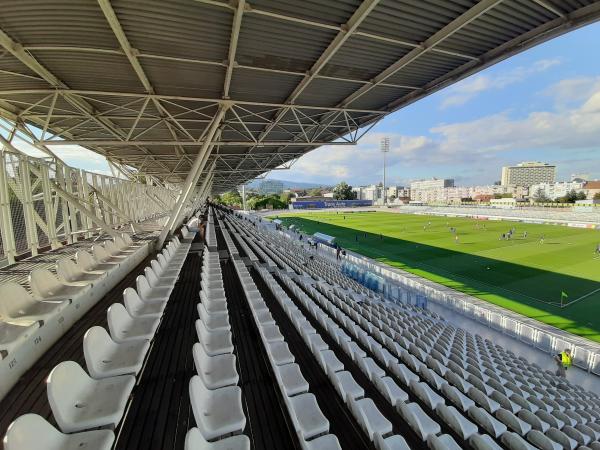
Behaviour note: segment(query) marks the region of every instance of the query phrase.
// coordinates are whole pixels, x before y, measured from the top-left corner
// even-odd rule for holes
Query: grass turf
[[[379,212],[339,214],[328,212],[297,213],[277,216],[287,225],[294,224],[308,234],[319,231],[336,237],[341,246],[382,262],[415,274],[580,336],[600,342],[600,259],[593,253],[600,240],[600,231],[549,225],[528,224],[505,221],[486,221],[464,218],[452,218]],[[558,306],[562,290],[569,295],[565,302],[572,302],[596,290],[598,291],[562,309]],[[500,240],[501,234],[509,231],[513,226],[516,231],[510,240]],[[449,227],[456,227],[458,238],[457,242]],[[539,242],[543,234],[545,243]]]

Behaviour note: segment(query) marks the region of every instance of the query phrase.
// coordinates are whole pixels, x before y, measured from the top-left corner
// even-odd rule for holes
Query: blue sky
[[[506,60],[388,116],[372,129],[357,146],[333,146],[320,148],[300,158],[290,171],[274,171],[268,177],[330,184],[344,180],[354,185],[380,182],[382,177],[382,157],[378,149],[381,136],[391,137],[391,151],[388,158],[387,180],[403,185],[414,179],[433,177],[455,178],[459,185],[490,184],[500,179],[501,166],[527,160],[539,160],[557,164],[559,181],[569,179],[572,173],[588,173],[595,178],[600,178],[600,59],[597,55],[600,42],[600,23],[596,23],[550,41]]]

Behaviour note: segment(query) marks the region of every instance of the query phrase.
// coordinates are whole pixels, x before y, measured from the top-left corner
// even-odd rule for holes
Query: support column
[[[72,233],[72,240],[74,243],[78,241],[79,235],[76,231],[79,231],[79,226],[77,220],[77,210],[72,202],[67,201],[68,209],[69,210],[68,219],[71,225],[70,225]],[[66,187],[65,191],[71,195],[75,194],[74,193],[73,186],[74,177],[70,167],[64,165],[65,183]],[[83,218],[81,221],[83,227]]]
[[[0,162],[0,228],[2,235],[2,240],[5,254],[7,258],[8,264],[15,264],[16,246],[14,235],[11,212],[10,197],[7,179],[5,153],[2,151]]]
[[[73,243],[73,237],[71,234],[71,224],[69,216],[69,211],[68,206],[66,201],[58,196],[57,195],[57,200],[60,200],[60,204],[62,215],[62,222],[65,238],[68,244]],[[56,164],[56,175],[57,181],[60,186],[64,191],[66,188],[64,166],[58,162]]]
[[[34,218],[33,191],[30,174],[31,174],[29,159],[25,157],[19,157],[19,167],[21,186],[21,197],[24,219],[26,230],[26,234],[28,246],[33,257],[38,254],[39,242],[36,223]]]
[[[171,213],[169,220],[161,232],[157,244],[157,248],[161,249],[169,232],[175,225],[182,211],[184,206],[197,183],[201,173],[212,150],[213,145],[213,139],[229,106],[228,104],[222,104],[220,107],[211,124],[201,148],[187,177],[178,200]]]
[[[56,213],[53,202],[52,195],[52,187],[50,181],[48,164],[40,164],[40,171],[43,194],[43,198],[45,209],[47,233],[52,249],[57,249],[60,245],[57,238],[56,227]]]

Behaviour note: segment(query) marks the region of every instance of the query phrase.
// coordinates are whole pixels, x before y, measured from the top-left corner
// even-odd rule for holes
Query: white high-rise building
[[[515,166],[506,166],[502,168],[502,173],[501,184],[503,185],[530,186],[534,184],[545,183],[554,183],[556,174],[556,166],[541,162],[522,162]]]
[[[583,192],[585,187],[586,182],[578,182],[572,181],[570,182],[542,183],[531,185],[529,192],[530,197],[535,197],[538,193],[551,200],[556,200],[557,198],[566,196],[570,191]]]
[[[454,187],[454,179],[441,179],[433,178],[428,180],[420,180],[411,182],[410,189],[410,198],[414,201],[420,201],[424,203],[430,203],[442,201],[444,200],[440,200],[440,193],[444,191],[444,188]]]

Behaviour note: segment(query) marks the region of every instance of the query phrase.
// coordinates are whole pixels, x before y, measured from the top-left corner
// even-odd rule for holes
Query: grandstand
[[[372,260],[347,255],[360,270],[377,272],[378,282],[365,285],[348,275],[328,250],[306,249],[295,233],[272,229],[258,216],[214,206],[209,198],[270,171],[288,168],[297,158],[322,145],[353,145],[384,116],[521,51],[600,18],[599,0],[361,1],[187,0],[152,2],[129,0],[27,0],[3,3],[0,13],[0,431],[4,450],[293,449],[322,450],[351,449],[541,449],[600,450],[600,351],[595,344],[526,322],[496,309],[475,308],[456,291],[392,273]],[[61,149],[80,145],[106,158],[112,177],[70,166],[61,159]],[[574,351],[566,379],[556,375],[553,357],[567,346]],[[393,281],[395,296],[377,287]]]

